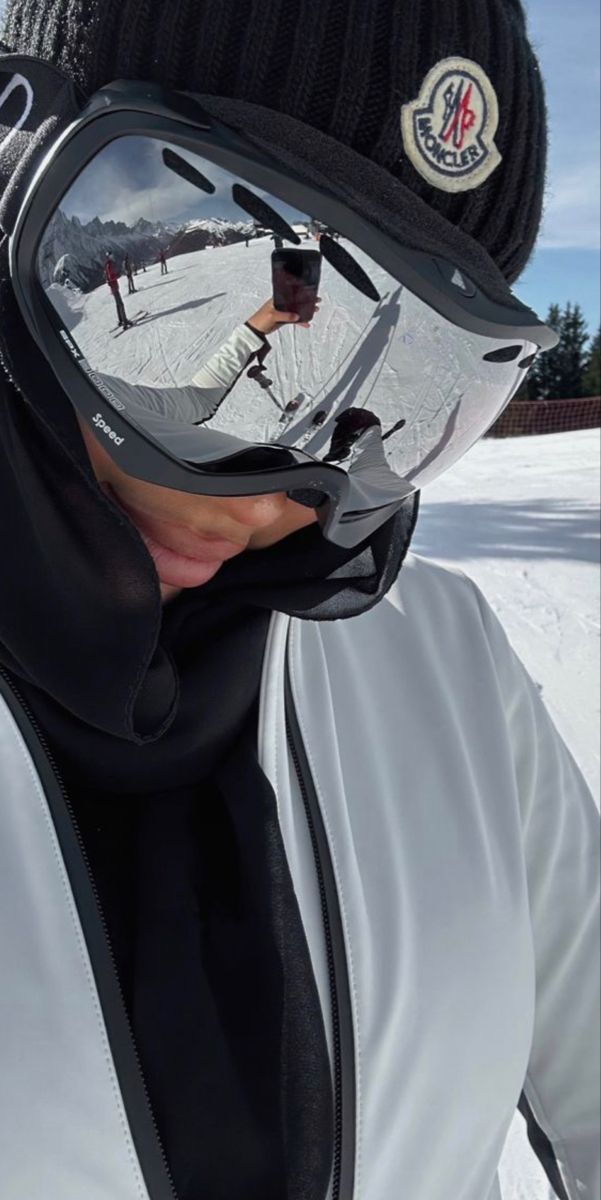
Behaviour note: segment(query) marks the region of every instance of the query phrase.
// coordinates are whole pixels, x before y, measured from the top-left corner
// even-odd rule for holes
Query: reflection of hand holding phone
[[[322,256],[318,251],[308,250],[285,249],[273,251],[272,258],[273,292],[275,309],[282,312],[297,312],[301,321],[311,321],[315,314],[321,275]]]

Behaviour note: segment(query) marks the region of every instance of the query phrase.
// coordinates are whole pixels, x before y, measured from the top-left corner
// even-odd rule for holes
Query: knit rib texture
[[[65,69],[88,94],[117,78],[151,80],[171,87],[251,102],[293,117],[326,134],[376,163],[485,248],[510,283],[520,275],[532,252],[540,225],[544,198],[548,127],[540,67],[529,41],[524,11],[519,0],[194,0],[10,0],[3,37],[14,50],[39,56]],[[428,71],[443,59],[458,56],[476,61],[489,76],[499,99],[500,123],[495,140],[503,161],[486,181],[472,191],[450,194],[431,185],[418,173],[404,152],[400,121],[402,105],[416,100]]]

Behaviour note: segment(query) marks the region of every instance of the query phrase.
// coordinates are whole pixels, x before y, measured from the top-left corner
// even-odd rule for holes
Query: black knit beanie
[[[4,36],[11,48],[44,58],[65,69],[88,94],[117,78],[151,80],[172,87],[249,102],[297,119],[373,161],[463,233],[481,244],[510,283],[520,275],[531,254],[541,221],[546,166],[546,112],[540,69],[528,39],[521,0],[14,0],[9,3]]]

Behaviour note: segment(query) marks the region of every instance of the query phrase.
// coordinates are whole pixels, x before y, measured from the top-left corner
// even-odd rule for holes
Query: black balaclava
[[[355,613],[374,605],[394,579],[409,542],[418,505],[412,501],[364,548],[343,552],[326,542],[316,526],[302,531],[270,550],[246,554],[226,565],[207,586],[185,592],[162,610],[155,567],[136,529],[96,483],[73,411],[27,333],[15,305],[0,247],[1,353],[19,388],[0,375],[0,553],[6,565],[0,596],[0,658],[44,732],[66,786],[101,899],[125,1000],[158,1126],[181,1200],[206,1194],[230,1200],[324,1200],[331,1167],[333,1098],[323,1020],[306,941],[282,842],[274,794],[259,765],[256,745],[257,705],[264,648],[272,609],[326,620]],[[43,413],[28,399],[43,394]]]
[[[409,543],[418,505],[412,501],[364,548],[343,552],[324,541],[317,527],[305,529],[278,546],[231,560],[207,586],[185,592],[162,610],[155,566],[134,526],[99,489],[73,413],[23,326],[0,264],[3,359],[27,396],[44,393],[44,417],[8,379],[0,376],[0,553],[6,565],[0,596],[0,661],[28,702],[53,752],[79,825],[104,911],[124,996],[160,1133],[181,1200],[194,1200],[205,1191],[222,1200],[324,1200],[331,1167],[333,1098],[323,1020],[306,941],[279,828],[275,798],[256,756],[256,712],[265,640],[272,609],[330,620],[368,608],[388,590]],[[231,1129],[235,1127],[237,1152],[232,1155]]]

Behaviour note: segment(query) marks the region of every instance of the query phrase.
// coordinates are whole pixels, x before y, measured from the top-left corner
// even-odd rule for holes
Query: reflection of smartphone
[[[272,264],[274,307],[277,311],[298,313],[301,321],[310,321],[314,317],[320,281],[322,256],[319,251],[307,250],[283,249],[274,251],[272,255]]]

